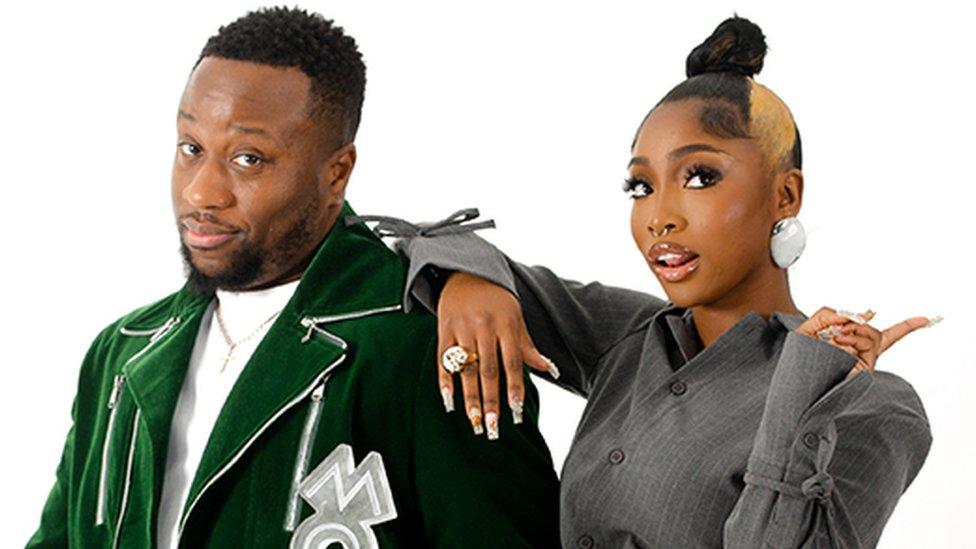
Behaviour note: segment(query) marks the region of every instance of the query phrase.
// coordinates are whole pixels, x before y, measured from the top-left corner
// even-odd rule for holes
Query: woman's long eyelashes
[[[716,184],[722,177],[721,173],[716,170],[700,164],[695,164],[689,168],[685,175],[685,186],[688,188],[703,188],[710,187]]]
[[[649,183],[635,178],[630,178],[625,180],[622,187],[625,193],[626,193],[632,198],[640,198],[648,195],[652,193],[653,189]]]

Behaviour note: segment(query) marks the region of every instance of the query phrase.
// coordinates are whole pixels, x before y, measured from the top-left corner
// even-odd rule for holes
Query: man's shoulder
[[[177,290],[154,301],[139,306],[120,316],[104,328],[99,337],[110,337],[114,334],[121,334],[122,330],[131,331],[149,330],[156,329],[174,315],[177,303],[181,295],[181,291]]]

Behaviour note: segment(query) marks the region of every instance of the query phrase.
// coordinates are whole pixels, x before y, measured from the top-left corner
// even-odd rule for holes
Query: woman
[[[465,409],[477,434],[485,424],[490,439],[498,436],[500,370],[505,373],[512,416],[517,423],[522,409],[522,361],[589,399],[561,475],[561,537],[566,547],[874,547],[898,499],[919,471],[932,440],[925,412],[912,386],[894,374],[873,371],[878,356],[907,333],[935,322],[918,316],[881,331],[868,324],[874,313],[857,314],[824,307],[808,318],[793,304],[786,269],[804,248],[802,228],[796,220],[804,190],[799,135],[786,104],[751,78],[761,69],[766,48],[760,28],[737,16],[724,22],[687,57],[687,79],[672,90],[646,115],[634,139],[626,191],[633,197],[632,234],[670,301],[626,290],[562,280],[546,269],[515,263],[470,232],[417,237],[401,241],[400,249],[410,257],[412,293],[439,315],[442,357],[440,381],[448,412],[455,404],[452,372],[460,369]]]

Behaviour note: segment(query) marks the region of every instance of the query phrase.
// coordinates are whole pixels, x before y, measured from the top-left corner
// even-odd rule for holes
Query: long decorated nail
[[[866,324],[867,320],[861,315],[847,310],[838,310],[837,313],[838,315],[843,316],[851,320],[856,323],[861,324]]]
[[[512,399],[509,404],[512,412],[513,422],[515,424],[521,424],[523,420],[523,401],[516,399]]]
[[[443,404],[446,412],[449,413],[454,411],[454,403],[452,391],[447,387],[441,387],[441,395],[443,400]]]
[[[943,316],[941,315],[937,315],[937,316],[929,318],[927,327],[931,327],[943,321]]]
[[[822,329],[817,332],[817,336],[823,341],[828,342],[832,341],[833,337],[837,336],[842,335],[841,329],[837,326],[832,325],[826,328]]]
[[[546,358],[543,354],[542,358],[547,364],[549,373],[554,379],[558,379],[560,376],[559,370],[553,361],[547,357]]]
[[[487,430],[487,438],[490,440],[497,440],[499,436],[498,419],[497,413],[493,412],[489,412],[485,414],[485,423]]]
[[[482,417],[480,409],[477,407],[472,407],[469,411],[469,418],[475,435],[481,435],[484,431],[482,423]]]

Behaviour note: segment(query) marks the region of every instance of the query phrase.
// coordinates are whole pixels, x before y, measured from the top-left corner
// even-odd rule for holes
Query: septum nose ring
[[[661,234],[658,234],[656,230],[652,227],[649,229],[654,237],[659,238],[668,234],[674,227],[672,224],[666,225]]]

